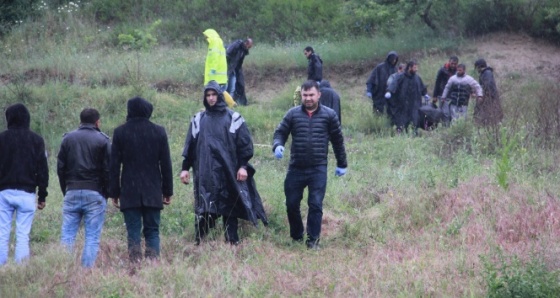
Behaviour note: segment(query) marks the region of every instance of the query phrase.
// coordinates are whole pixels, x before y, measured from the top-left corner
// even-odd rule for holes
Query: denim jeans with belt
[[[37,204],[35,193],[30,193],[20,190],[12,189],[0,190],[0,266],[4,265],[7,261],[8,257],[10,234],[11,231],[12,217],[15,211],[16,217],[16,235],[15,260],[18,264],[30,256],[29,242],[29,234],[31,230],[33,220]]]
[[[83,218],[85,234],[85,241],[81,259],[81,263],[83,267],[91,268],[94,264],[98,253],[101,235],[105,217],[105,213],[107,201],[99,192],[91,190],[68,190],[64,198],[63,205],[63,219],[61,231],[61,242],[69,251],[73,250],[75,239]]]
[[[145,258],[158,258],[160,254],[160,241],[159,234],[160,216],[161,210],[156,208],[142,207],[140,208],[133,208],[122,210],[127,231],[128,237],[128,249],[130,261],[135,262],[140,260],[142,256],[141,247],[141,232],[143,233],[145,240]]]
[[[302,240],[304,231],[300,208],[301,203],[305,187],[308,187],[308,205],[307,228],[307,242],[318,241],[320,237],[322,218],[322,204],[326,190],[327,182],[327,165],[321,165],[319,166],[307,167],[303,168],[289,167],[285,181],[284,186],[288,219],[290,226],[290,236],[295,240]]]

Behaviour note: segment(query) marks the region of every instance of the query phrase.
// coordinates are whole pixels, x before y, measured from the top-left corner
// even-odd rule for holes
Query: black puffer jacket
[[[57,172],[62,193],[65,195],[67,190],[87,189],[96,191],[106,197],[109,178],[110,141],[108,136],[100,131],[94,124],[81,124],[78,129],[64,135],[58,156],[57,165]]]
[[[335,111],[320,104],[310,117],[307,113],[303,105],[292,108],[287,112],[282,121],[275,130],[272,150],[274,151],[277,146],[284,146],[290,134],[292,135],[290,166],[301,168],[322,165],[327,165],[328,159],[328,143],[331,141],[337,162],[337,167],[346,168],[347,164],[344,141],[340,125]]]
[[[22,104],[17,103],[7,108],[6,113],[6,117],[8,129],[0,134],[0,190],[11,189],[16,189],[23,190],[30,193],[35,193],[38,186],[38,201],[43,203],[48,194],[47,190],[49,174],[44,141],[42,137],[30,130],[30,115],[26,107]]]
[[[163,209],[162,196],[173,196],[173,184],[172,167],[167,135],[164,127],[154,124],[149,120],[153,110],[153,106],[143,98],[136,97],[129,100],[127,104],[128,113],[126,123],[116,128],[113,135],[113,144],[111,150],[109,193],[110,198],[120,198],[120,209],[147,207]]]
[[[244,60],[245,56],[249,55],[249,50],[245,48],[243,40],[240,39],[233,42],[227,46],[226,54],[228,67],[228,75],[234,72],[237,74],[238,72],[242,71],[242,67]]]

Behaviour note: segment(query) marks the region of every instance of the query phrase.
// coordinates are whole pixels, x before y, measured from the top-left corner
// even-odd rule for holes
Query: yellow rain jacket
[[[202,33],[206,36],[208,43],[208,51],[205,64],[204,85],[207,85],[209,81],[214,80],[219,84],[227,84],[228,79],[227,74],[227,66],[226,51],[224,47],[223,42],[218,33],[213,29],[207,29]]]

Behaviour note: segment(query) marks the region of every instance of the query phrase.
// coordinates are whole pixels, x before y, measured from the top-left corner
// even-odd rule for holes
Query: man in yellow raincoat
[[[226,51],[224,47],[223,42],[218,33],[213,29],[208,29],[203,32],[208,42],[208,52],[206,57],[204,79],[204,85],[206,85],[212,80],[216,81],[221,87],[222,91],[226,90],[228,81],[227,72],[228,69],[227,64]],[[224,94],[227,104],[230,108],[234,106],[235,102],[229,94]]]

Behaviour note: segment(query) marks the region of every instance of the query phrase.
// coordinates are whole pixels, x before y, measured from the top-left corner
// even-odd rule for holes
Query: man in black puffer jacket
[[[328,145],[331,141],[337,162],[335,176],[343,176],[346,172],[347,164],[344,140],[339,121],[335,111],[325,106],[319,104],[320,93],[317,81],[309,80],[301,86],[302,105],[292,108],[287,112],[282,121],[275,130],[272,150],[278,159],[283,158],[284,146],[291,133],[292,139],[289,169],[284,183],[287,211],[290,228],[290,235],[294,241],[303,241],[304,229],[300,209],[300,205],[305,187],[308,187],[308,204],[309,208],[307,220],[307,247],[311,249],[317,249],[320,238],[322,215],[322,204],[327,184]]]
[[[153,105],[139,96],[128,100],[127,105],[127,122],[114,130],[111,152],[109,195],[113,200],[113,204],[123,213],[128,235],[128,248],[131,261],[138,261],[141,257],[141,229],[145,238],[146,246],[145,257],[150,258],[158,258],[160,253],[160,241],[159,234],[160,214],[164,204],[169,206],[173,192],[173,184],[172,167],[167,134],[164,127],[152,123],[149,119],[152,115]]]
[[[30,130],[30,115],[26,107],[19,103],[8,107],[5,112],[8,129],[0,134],[0,267],[7,262],[12,219],[15,211],[16,217],[16,232],[15,261],[19,263],[29,257],[29,236],[36,208],[40,210],[45,207],[49,174],[44,141],[42,137]],[[35,194],[38,187],[38,202]]]

